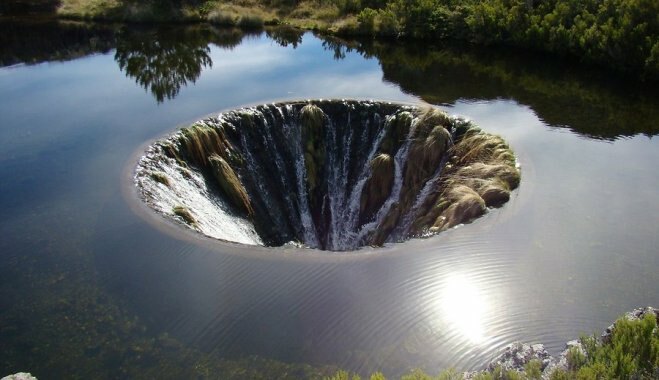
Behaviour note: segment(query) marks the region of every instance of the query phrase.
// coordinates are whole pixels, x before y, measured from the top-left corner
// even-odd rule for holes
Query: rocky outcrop
[[[510,344],[503,349],[500,354],[489,363],[483,371],[467,372],[463,374],[464,379],[472,379],[485,372],[490,373],[497,371],[511,371],[524,372],[527,365],[533,360],[537,360],[540,365],[540,374],[543,379],[549,379],[555,370],[571,370],[569,356],[575,351],[584,356],[588,354],[579,340],[573,340],[566,343],[564,350],[556,357],[551,356],[542,344],[530,344],[518,342]],[[636,320],[643,319],[647,314],[651,314],[657,318],[657,324],[659,327],[659,309],[651,307],[638,308],[625,314],[623,317],[629,320]],[[615,323],[613,323],[601,334],[600,343],[605,344],[610,343],[611,337],[615,329]]]
[[[15,374],[9,375],[2,378],[0,380],[36,380],[38,379],[30,374],[30,373],[21,372]]]
[[[657,322],[658,327],[659,325],[659,309],[648,306],[644,308],[638,308],[626,313],[624,317],[628,320],[639,320],[644,318],[648,314],[655,315]],[[615,323],[613,323],[601,334],[600,338],[603,343],[610,343],[611,335],[615,329]]]
[[[504,370],[522,370],[526,364],[532,360],[538,360],[541,364],[541,369],[543,370],[553,363],[553,358],[545,348],[543,344],[533,344],[519,343],[519,342],[508,345],[499,356],[488,364],[487,371],[492,372],[498,367]]]

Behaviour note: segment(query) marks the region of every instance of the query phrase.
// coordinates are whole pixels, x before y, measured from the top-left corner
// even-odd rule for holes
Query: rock
[[[655,316],[658,326],[659,324],[659,309],[648,306],[649,307],[635,309],[625,314],[625,318],[632,321],[635,320],[643,319],[646,314],[650,313]],[[600,338],[603,343],[609,343],[611,339],[611,335],[615,327],[615,323],[612,324],[602,333]]]
[[[0,380],[36,380],[38,379],[30,374],[30,373],[21,372],[15,374],[9,375],[2,378]]]
[[[579,340],[573,340],[566,343],[565,349],[562,351],[557,360],[552,363],[543,370],[543,378],[549,378],[552,372],[558,369],[567,371],[569,369],[568,354],[570,350],[575,349],[585,356],[586,354],[582,344]]]
[[[527,363],[535,359],[541,361],[541,370],[543,370],[554,361],[553,357],[550,355],[542,344],[529,344],[517,342],[505,347],[500,355],[488,364],[487,369],[488,372],[493,371],[497,366],[504,370],[509,370],[522,371]]]
[[[513,343],[504,348],[500,354],[488,364],[483,371],[467,372],[463,373],[463,378],[468,380],[476,378],[479,375],[485,373],[493,373],[498,366],[504,371],[513,370],[519,372],[523,372],[526,364],[532,360],[537,359],[541,362],[542,379],[550,379],[552,374],[556,370],[561,370],[568,371],[570,364],[568,361],[568,357],[571,350],[578,350],[585,358],[586,352],[580,340],[573,340],[566,343],[565,348],[556,360],[546,350],[542,344]],[[657,318],[657,323],[659,326],[659,309],[651,307],[639,308],[625,314],[624,318],[631,320],[638,320],[643,318],[649,313]],[[602,334],[600,340],[602,344],[610,343],[611,335],[615,328],[615,323],[607,328]]]

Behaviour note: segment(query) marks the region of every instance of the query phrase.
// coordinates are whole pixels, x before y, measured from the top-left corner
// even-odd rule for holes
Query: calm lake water
[[[554,355],[581,333],[599,332],[624,312],[636,307],[659,304],[659,139],[659,97],[655,91],[591,68],[577,68],[569,62],[507,50],[375,42],[361,44],[285,30],[252,33],[203,27],[128,28],[119,26],[16,22],[0,22],[0,283],[0,375],[27,370],[42,378],[110,378],[253,377],[256,369],[298,377],[337,366],[364,374],[377,369],[394,376],[418,367],[434,373],[443,368],[476,369],[488,362],[502,347],[514,341],[543,342]],[[163,219],[143,214],[131,185],[131,171],[143,145],[207,114],[240,106],[306,98],[358,98],[432,103],[452,114],[463,115],[510,142],[522,166],[522,182],[509,203],[474,222],[431,238],[346,253],[288,249],[249,248],[215,241],[156,225]]]

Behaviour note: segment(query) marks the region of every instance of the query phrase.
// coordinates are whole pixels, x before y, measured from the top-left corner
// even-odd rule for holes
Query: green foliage
[[[593,346],[592,341],[587,344],[586,362],[578,371],[579,377],[590,378],[602,375],[606,378],[622,378],[639,377],[651,378],[659,366],[659,331],[657,327],[656,318],[648,313],[643,319],[632,321],[622,318],[617,321],[611,337],[611,343]]]
[[[201,0],[162,0],[150,2],[141,2],[137,0],[63,0],[59,13],[68,17],[90,17],[145,21],[198,20],[205,19],[216,24],[237,25],[246,28],[261,28],[268,18],[257,11],[258,16],[250,15],[252,11],[271,10],[289,23],[298,17],[319,21],[319,23],[305,21],[304,25],[346,33],[385,36],[401,36],[422,39],[454,39],[467,40],[483,44],[505,44],[578,57],[584,61],[599,64],[649,80],[659,80],[659,0],[483,0],[269,0],[235,1]],[[219,7],[236,5],[235,11],[227,13]],[[322,9],[326,11],[313,13],[312,9]]]
[[[151,92],[159,103],[167,99],[173,99],[188,82],[195,82],[205,67],[212,67],[212,61],[210,57],[210,49],[204,35],[193,30],[187,34],[188,40],[181,39],[167,28],[159,28],[152,33],[140,33],[125,29],[118,35],[115,57],[120,69],[129,77],[134,78],[135,82]]]
[[[242,15],[238,20],[237,25],[242,28],[247,30],[256,29],[261,29],[264,25],[264,20],[257,15]]]
[[[571,347],[568,351],[567,355],[567,359],[568,369],[575,370],[581,367],[586,363],[586,359],[584,355],[581,350],[575,347]]]
[[[471,39],[485,43],[502,43],[579,56],[584,60],[604,64],[620,70],[640,74],[648,78],[659,78],[656,57],[659,52],[653,53],[659,37],[659,2],[652,0],[588,0],[584,1],[554,0],[535,2],[536,6],[529,8],[525,0],[490,0],[476,3],[470,7],[470,13],[467,19]]]
[[[459,372],[454,369],[449,369],[442,372],[437,376],[437,380],[462,380],[463,378],[463,374]]]
[[[524,369],[526,374],[526,378],[530,380],[540,380],[542,375],[541,367],[541,363],[539,360],[535,359],[530,361],[524,366]]]
[[[361,0],[334,0],[336,5],[342,14],[355,14],[360,12],[363,8]]]
[[[408,374],[402,376],[400,380],[433,380],[433,377],[427,374],[421,370],[420,369],[416,369],[414,370]]]
[[[338,370],[334,375],[327,377],[324,378],[324,380],[361,380],[360,376],[356,374],[352,374],[348,372],[343,370]]]
[[[562,369],[557,369],[552,372],[550,376],[550,380],[569,380],[570,376],[568,372]]]
[[[567,356],[568,364],[568,370],[556,370],[551,375],[552,380],[576,379],[580,380],[613,379],[655,379],[659,373],[659,332],[655,316],[649,313],[641,320],[630,320],[623,318],[616,321],[615,326],[609,341],[602,343],[595,337],[582,337],[581,342],[585,351],[585,355],[579,350],[575,348],[570,349]]]

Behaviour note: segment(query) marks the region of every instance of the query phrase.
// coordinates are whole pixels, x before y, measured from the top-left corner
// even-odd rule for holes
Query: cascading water
[[[438,232],[482,215],[490,207],[496,207],[508,201],[511,190],[518,186],[520,177],[512,151],[501,138],[483,132],[469,121],[453,117],[433,108],[369,101],[328,100],[272,104],[234,110],[198,122],[152,145],[138,163],[135,178],[143,199],[151,208],[211,237],[246,244],[277,246],[292,242],[319,249],[343,251]]]

